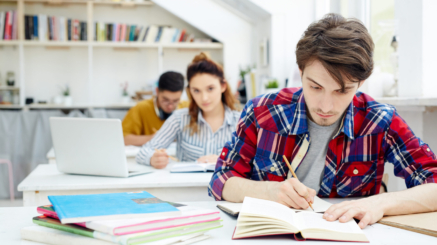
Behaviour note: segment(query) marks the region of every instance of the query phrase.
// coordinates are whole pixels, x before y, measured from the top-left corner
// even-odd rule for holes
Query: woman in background
[[[168,118],[152,140],[143,146],[136,158],[137,163],[145,165],[150,165],[158,169],[165,168],[169,162],[169,157],[165,151],[160,149],[166,149],[176,138],[177,142],[177,156],[178,160],[184,162],[188,161],[207,162],[216,162],[226,142],[230,140],[232,134],[235,130],[241,113],[235,110],[237,101],[234,97],[226,80],[225,79],[222,67],[209,58],[209,56],[202,52],[195,57],[187,69],[187,79],[188,81],[187,92],[189,100],[189,108],[187,108],[175,111],[172,116]]]

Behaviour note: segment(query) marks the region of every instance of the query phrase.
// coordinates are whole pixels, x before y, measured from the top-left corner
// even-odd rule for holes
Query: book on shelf
[[[137,218],[156,217],[166,215],[174,215],[182,213],[178,209],[166,202],[162,201],[145,191],[137,192],[114,193],[104,194],[72,195],[47,196],[62,223],[75,223],[91,221]]]
[[[76,225],[88,228],[97,231],[111,235],[124,235],[133,233],[149,231],[182,226],[218,220],[220,219],[218,211],[196,207],[170,203],[172,205],[182,212],[180,215],[163,215],[159,217],[126,219],[114,220],[88,221],[90,222],[74,223]],[[38,213],[54,219],[59,219],[51,204],[45,206],[41,206],[36,209]]]
[[[37,15],[24,15],[24,26],[25,40],[53,41],[83,41],[87,40],[87,24],[85,21],[81,21],[77,19],[71,19],[64,17],[53,16],[49,16],[42,14]]]
[[[0,12],[0,40],[17,40],[17,34],[18,36],[17,29],[17,15],[16,11],[7,11],[5,12]]]
[[[369,242],[364,233],[353,219],[345,223],[341,223],[337,220],[332,222],[324,220],[322,214],[311,212],[297,212],[284,205],[271,201],[247,197],[245,197],[242,207],[240,211],[235,230],[232,239],[238,239],[262,236],[293,234],[296,240],[305,240],[307,239],[322,240],[360,242]]]
[[[4,38],[5,22],[5,12],[0,12],[0,40],[3,40]]]
[[[63,224],[58,220],[42,215],[33,218],[33,223],[50,228],[60,230],[79,235],[124,245],[136,244],[152,242],[175,237],[178,237],[196,234],[200,235],[210,230],[222,227],[221,220],[218,220],[188,225],[144,232],[141,232],[124,235],[111,235],[97,231],[73,224]]]

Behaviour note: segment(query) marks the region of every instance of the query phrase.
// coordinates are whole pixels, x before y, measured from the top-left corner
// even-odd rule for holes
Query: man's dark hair
[[[374,66],[373,57],[374,44],[371,37],[366,28],[358,19],[347,19],[338,14],[328,14],[318,21],[311,24],[304,33],[297,45],[296,52],[297,63],[302,73],[306,65],[315,60],[320,61],[324,67],[333,78],[341,87],[344,91],[345,83],[345,78],[353,82],[359,82],[367,79],[371,74]]]
[[[162,74],[159,79],[158,86],[159,91],[163,91],[165,90],[173,92],[176,92],[183,91],[184,87],[184,78],[182,74],[177,72],[170,71]]]

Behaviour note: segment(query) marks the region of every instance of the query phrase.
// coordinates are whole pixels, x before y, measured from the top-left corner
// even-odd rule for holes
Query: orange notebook
[[[307,211],[297,212],[296,211],[276,202],[247,197],[244,200],[237,222],[237,224],[232,239],[239,239],[263,236],[293,234],[296,240],[304,240],[308,239],[321,240],[359,242],[369,242],[364,233],[354,220],[344,223],[338,221],[330,222],[323,219],[322,214]]]

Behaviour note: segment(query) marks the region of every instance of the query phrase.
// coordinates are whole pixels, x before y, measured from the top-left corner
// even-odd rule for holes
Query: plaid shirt
[[[437,182],[437,157],[424,142],[415,136],[404,120],[399,116],[393,106],[376,102],[366,94],[358,92],[343,116],[339,129],[329,143],[325,163],[324,174],[318,196],[323,197],[345,197],[374,195],[379,193],[385,162],[393,163],[395,175],[404,179],[407,187],[410,188],[421,184]],[[288,168],[283,160],[283,154],[292,162],[292,168],[297,170],[311,144],[307,121],[305,102],[302,89],[296,88],[286,88],[277,93],[266,94],[255,98],[247,103],[242,113],[236,130],[233,134],[232,141],[227,142],[221,153],[216,165],[216,169],[209,186],[209,195],[218,200],[222,200],[222,193],[225,182],[232,177],[239,177],[259,181],[283,181],[287,178]]]

